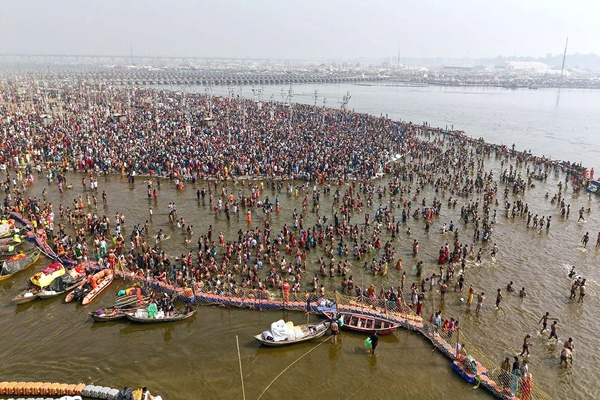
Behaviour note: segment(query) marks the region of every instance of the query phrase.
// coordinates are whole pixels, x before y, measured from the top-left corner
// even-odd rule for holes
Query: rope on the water
[[[236,336],[236,340],[238,356],[240,372],[241,383],[242,387],[243,400],[246,400],[244,384],[242,368],[241,360],[241,356],[239,346],[239,340],[237,334]]]
[[[380,373],[381,372],[377,372],[376,374],[372,376],[360,387],[347,398],[347,400],[349,400],[353,397],[359,392],[369,383],[372,378]]]
[[[262,397],[277,379],[282,375],[290,368],[301,359],[320,346],[324,343],[328,341],[332,336],[331,336],[326,339],[322,341],[317,345],[311,349],[294,361],[288,366],[272,380],[269,384],[258,397],[257,400],[260,400]]]

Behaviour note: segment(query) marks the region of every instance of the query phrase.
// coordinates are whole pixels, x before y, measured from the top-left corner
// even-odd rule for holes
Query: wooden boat
[[[20,213],[15,211],[12,211],[8,213],[8,217],[11,218],[6,222],[10,223],[10,219],[14,220],[13,221],[13,226],[15,221],[20,223],[26,227],[31,227],[32,225],[31,221],[27,219]]]
[[[16,255],[4,261],[2,266],[0,269],[0,281],[7,279],[14,275],[14,274],[23,270],[34,264],[39,258],[41,253],[38,249],[34,249],[34,250],[26,254],[22,253]]]
[[[117,320],[122,319],[126,319],[127,317],[125,314],[126,311],[117,307],[109,307],[107,308],[88,313],[95,321],[100,322],[105,322]]]
[[[20,242],[18,243],[12,244],[8,244],[0,245],[0,256],[4,257],[8,256],[12,256],[18,254],[19,250],[17,248],[25,242]]]
[[[308,341],[319,338],[325,335],[330,325],[330,323],[326,321],[323,322],[297,325],[293,328],[302,332],[303,336],[295,339],[288,339],[276,341],[271,338],[265,337],[265,332],[254,336],[255,339],[263,345],[271,347],[276,347],[285,346]]]
[[[34,300],[38,298],[42,288],[49,286],[56,278],[66,274],[66,271],[63,265],[59,263],[53,263],[34,275],[29,280],[29,287],[13,298],[12,301],[17,304],[23,304]]]
[[[39,299],[44,299],[56,297],[68,292],[78,287],[85,278],[85,273],[83,270],[71,269],[66,274],[59,277],[54,280],[48,287],[42,288],[38,295]]]
[[[17,234],[12,237],[2,238],[0,238],[0,246],[1,246],[19,243],[25,241],[26,237],[25,235],[19,235]]]
[[[39,297],[40,289],[38,288],[33,287],[25,290],[20,293],[11,300],[13,303],[18,304],[24,304],[32,301],[37,299]]]
[[[343,319],[342,329],[357,331],[358,332],[370,334],[376,331],[378,335],[387,335],[392,333],[399,327],[398,323],[386,319],[364,314],[345,312],[339,312],[339,314]],[[324,312],[323,314],[332,319],[332,312]]]
[[[174,315],[168,317],[156,318],[150,318],[146,316],[136,316],[136,311],[129,311],[125,312],[126,318],[133,322],[140,323],[147,323],[145,324],[155,323],[172,322],[185,320],[191,318],[196,313],[196,309],[186,313],[178,313]]]
[[[58,255],[47,242],[46,232],[42,229],[39,229],[35,232],[31,230],[27,231],[28,239],[34,241],[46,256],[52,259],[59,260],[63,265],[70,266],[74,266],[79,264],[77,261],[64,257],[64,255]]]
[[[151,298],[145,297],[140,298],[134,294],[135,295],[123,296],[118,296],[116,300],[115,306],[97,310],[88,314],[96,321],[99,322],[104,322],[127,318],[124,312],[135,312],[138,308],[146,307]]]
[[[66,296],[65,301],[67,303],[77,299],[81,299],[81,304],[85,306],[95,299],[98,295],[112,283],[114,279],[114,275],[111,269],[106,269],[98,272],[91,277],[91,284],[86,280],[81,282],[79,285]]]

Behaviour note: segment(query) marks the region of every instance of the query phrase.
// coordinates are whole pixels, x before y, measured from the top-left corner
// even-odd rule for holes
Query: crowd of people
[[[52,103],[41,96],[29,107],[22,100],[22,87],[13,82],[2,87],[0,98],[1,129],[0,162],[6,167],[4,211],[18,210],[44,231],[58,256],[76,260],[96,258],[103,267],[124,268],[142,277],[149,277],[190,289],[268,297],[280,292],[284,300],[323,295],[330,288],[369,303],[381,302],[422,315],[426,292],[438,290],[443,304],[452,288],[461,295],[469,275],[467,265],[498,257],[501,249],[492,241],[502,195],[506,218],[522,218],[528,227],[550,230],[551,216],[539,218],[520,197],[554,171],[566,174],[554,200],[563,218],[569,218],[570,205],[565,203],[563,192],[570,183],[575,192],[583,186],[582,166],[551,160],[467,137],[459,132],[449,132],[343,110],[162,91],[141,88],[97,90],[83,84],[60,87],[61,97]],[[180,229],[186,244],[197,241],[197,248],[170,257],[160,245],[168,236],[164,231],[150,232],[162,180],[178,191],[191,184],[197,202],[208,204],[216,219],[236,220],[240,227],[235,238],[213,232],[213,225],[194,229],[171,202],[165,211],[170,229]],[[131,184],[141,175],[147,187],[149,220],[126,224],[125,214],[103,215],[97,205],[110,203],[109,196],[98,183],[103,174],[126,174]],[[401,258],[400,237],[411,239],[411,226],[433,231],[443,206],[457,212],[457,223],[445,221],[439,233],[446,239],[436,260],[421,259],[417,238],[410,247],[415,265],[411,270]],[[49,190],[78,192],[70,205],[57,207],[46,200],[46,187],[40,197],[30,195],[28,187],[45,174]],[[374,285],[355,281],[356,265],[368,276],[387,276],[389,267],[403,272],[397,286],[377,291]],[[286,210],[287,219],[281,227],[272,222],[271,213],[281,213],[280,195],[301,200],[301,209]],[[459,329],[456,318],[443,319],[441,310],[432,312],[431,321],[438,329],[451,332]],[[484,310],[485,293],[468,285],[466,307],[476,298],[476,313]],[[577,277],[570,294],[579,289],[580,302],[585,294],[585,279]],[[561,364],[572,362],[572,339],[561,355]],[[436,272],[424,277],[423,261],[438,265]],[[485,162],[491,158],[501,165],[501,174],[494,173]],[[74,171],[84,175],[80,186],[70,181]],[[496,308],[501,307],[502,289],[497,289]],[[530,354],[526,338],[521,356]],[[528,291],[523,287],[518,296],[525,298]],[[331,209],[322,208],[325,198]],[[505,291],[513,291],[511,280]],[[435,195],[426,199],[425,190]],[[50,108],[52,118],[44,114]]]
[[[82,88],[62,88],[60,103],[36,101],[36,108],[27,110],[17,109],[20,101],[16,84],[4,87],[2,112],[8,116],[1,133],[4,148],[2,162],[15,166],[28,162],[79,171],[95,170],[103,173],[152,174],[190,182],[206,178],[238,178],[246,176],[257,176],[287,179],[330,180],[353,178],[368,179],[378,174],[382,166],[403,149],[404,137],[413,128],[408,124],[352,112],[341,113],[322,108],[298,104],[292,107],[279,103],[185,94],[141,88],[132,90],[113,89],[108,93]],[[46,113],[48,103],[61,109],[52,115],[52,123]]]

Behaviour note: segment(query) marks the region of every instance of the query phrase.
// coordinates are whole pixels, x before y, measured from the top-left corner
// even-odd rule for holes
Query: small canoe
[[[66,274],[61,276],[55,279],[48,287],[44,288],[39,292],[38,296],[40,299],[44,299],[56,297],[68,292],[74,289],[80,285],[85,278],[85,274],[71,270]]]
[[[32,301],[37,299],[39,297],[40,289],[38,288],[28,288],[20,293],[11,300],[13,303],[18,304],[24,304]]]
[[[20,242],[20,243],[0,245],[0,256],[4,257],[8,256],[12,256],[17,254],[21,251],[17,248],[25,242]]]
[[[319,338],[325,335],[330,325],[330,323],[326,321],[316,324],[309,324],[297,325],[293,328],[302,332],[302,336],[295,339],[288,339],[277,341],[273,340],[273,338],[265,335],[265,333],[256,335],[253,337],[264,346],[277,347],[285,346],[308,341]]]
[[[339,312],[340,315],[343,319],[342,329],[351,330],[363,333],[371,334],[376,331],[378,335],[387,335],[393,333],[398,328],[399,324],[395,322],[386,319],[363,314],[346,312]],[[328,318],[332,318],[332,312],[323,312]]]
[[[12,244],[14,245],[25,241],[26,237],[25,235],[19,235],[17,234],[12,237],[2,238],[0,238],[0,246],[8,245]]]
[[[38,260],[41,253],[37,248],[29,253],[21,253],[10,258],[4,261],[0,270],[0,281],[7,279],[14,275],[14,274],[23,270],[34,264]]]
[[[103,309],[88,313],[96,322],[107,322],[122,319],[126,319],[127,317],[124,310],[116,307],[111,307]]]
[[[196,313],[196,309],[186,313],[178,313],[174,315],[168,317],[156,318],[148,318],[146,312],[145,316],[136,316],[136,311],[129,311],[125,313],[127,319],[134,322],[139,323],[147,323],[145,324],[155,323],[172,322],[185,320],[191,318]]]
[[[104,322],[122,319],[126,319],[125,312],[134,312],[138,309],[143,307],[145,308],[150,300],[150,298],[144,297],[141,301],[135,295],[131,296],[121,296],[116,299],[122,302],[117,302],[114,307],[109,307],[88,313],[96,322]]]

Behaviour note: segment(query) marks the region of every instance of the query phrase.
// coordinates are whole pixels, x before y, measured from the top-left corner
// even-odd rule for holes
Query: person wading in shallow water
[[[369,338],[371,342],[371,355],[375,355],[375,350],[378,344],[379,338],[379,337],[375,331],[373,334],[369,336]]]
[[[485,297],[483,292],[482,291],[480,295],[478,295],[477,302],[476,310],[477,312],[481,311]]]
[[[531,341],[531,337],[528,333],[524,338],[523,342],[522,351],[520,354],[522,356],[526,355],[528,356],[530,355],[530,351],[529,350],[532,345]]]
[[[542,323],[542,328],[540,332],[541,333],[543,333],[546,329],[547,331],[547,324],[548,320],[558,321],[558,319],[549,317],[549,312],[546,312],[541,318],[539,322],[537,323]]]
[[[582,237],[581,242],[582,243],[584,248],[586,248],[589,240],[589,232],[586,232],[584,236]]]

